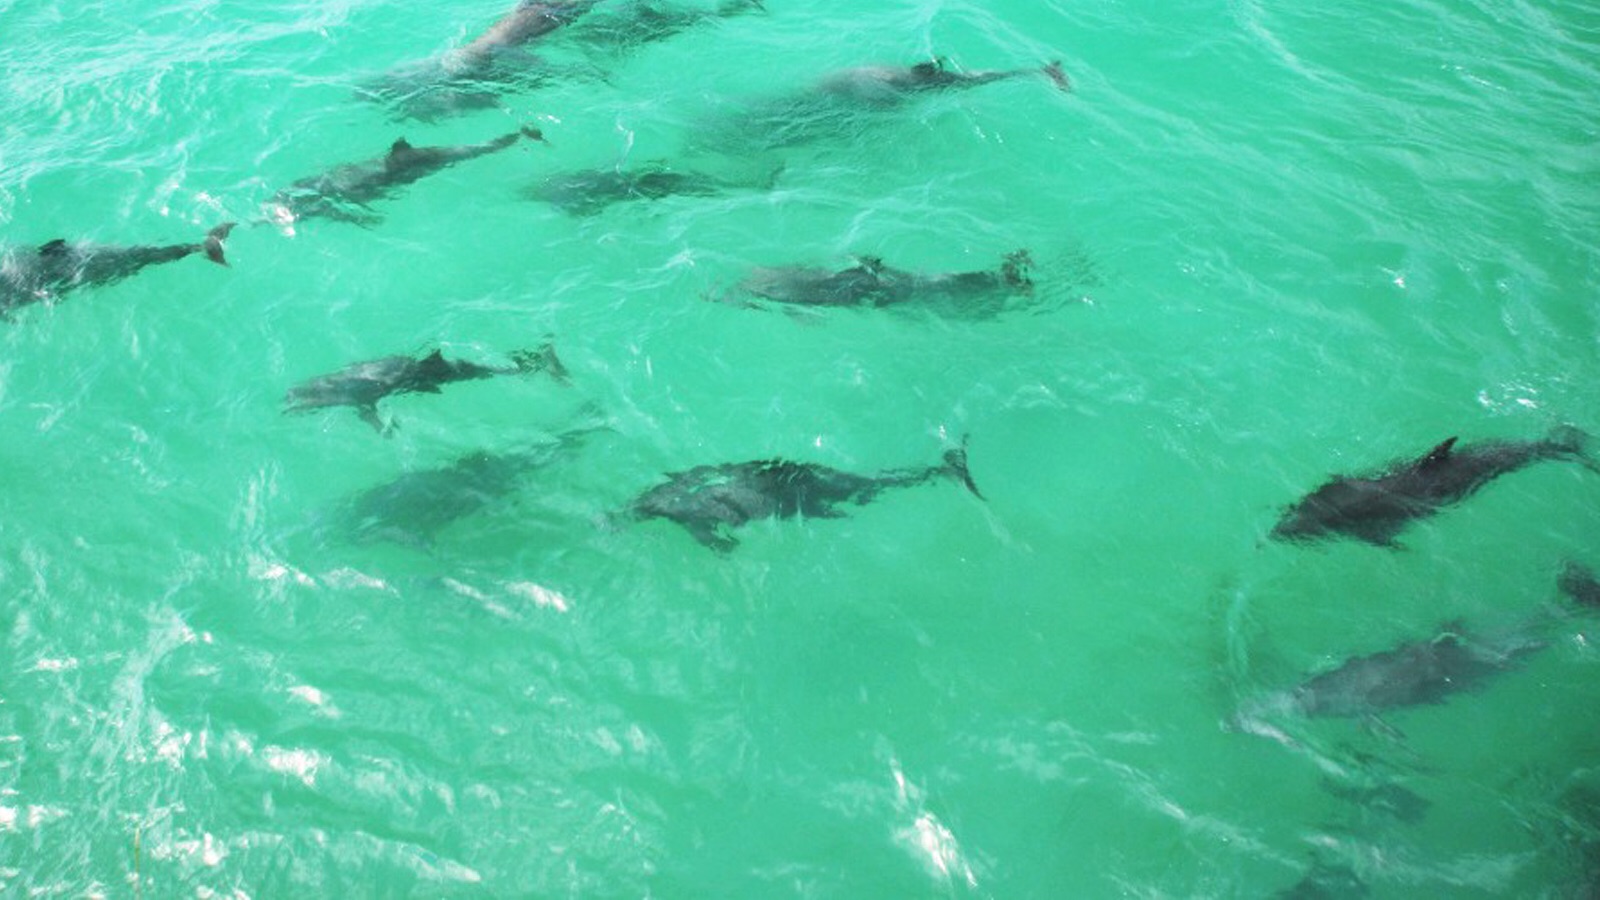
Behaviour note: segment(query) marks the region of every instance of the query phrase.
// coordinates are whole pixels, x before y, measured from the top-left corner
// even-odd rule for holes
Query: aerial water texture
[[[1576,897],[1600,884],[1600,442],[1600,13],[1586,3],[910,0],[469,3],[0,0],[0,895],[50,897]]]

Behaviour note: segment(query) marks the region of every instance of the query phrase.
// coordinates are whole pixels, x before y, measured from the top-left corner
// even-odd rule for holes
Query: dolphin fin
[[[224,255],[224,242],[228,235],[235,226],[235,222],[227,222],[215,227],[209,231],[201,247],[207,258],[217,264],[225,266],[229,265]]]
[[[943,457],[944,465],[943,472],[962,482],[972,494],[981,500],[986,499],[980,491],[972,477],[968,467],[965,437],[960,447],[946,451]]]
[[[400,137],[392,144],[388,156],[392,156],[410,151],[414,148],[405,137]]]
[[[1060,90],[1064,92],[1071,92],[1072,88],[1071,82],[1065,73],[1059,60],[1055,60],[1044,66],[1041,70],[1056,86]]]
[[[374,405],[366,405],[357,409],[359,417],[381,435],[389,436],[390,426],[385,424],[380,417]]]
[[[1448,461],[1452,449],[1459,437],[1452,436],[1429,451],[1417,464],[1418,469],[1428,469]]]
[[[68,251],[68,245],[65,239],[55,239],[44,244],[39,247],[38,252],[41,257],[51,257],[58,256]]]

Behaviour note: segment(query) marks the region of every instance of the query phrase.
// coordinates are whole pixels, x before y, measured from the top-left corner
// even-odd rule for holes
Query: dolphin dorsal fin
[[[50,241],[40,246],[38,252],[40,256],[53,256],[58,255],[67,251],[68,245],[65,239],[58,239]]]
[[[1453,446],[1457,441],[1458,437],[1452,436],[1429,451],[1418,463],[1419,468],[1425,469],[1442,464],[1448,460]]]
[[[445,362],[442,353],[442,349],[437,348],[423,359],[423,362]]]
[[[413,148],[406,138],[400,137],[392,144],[388,156],[393,157],[398,154],[402,154],[411,151]]]

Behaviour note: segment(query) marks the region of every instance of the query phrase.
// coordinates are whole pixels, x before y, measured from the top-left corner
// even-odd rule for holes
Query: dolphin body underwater
[[[298,180],[274,197],[271,206],[271,220],[286,226],[299,219],[321,217],[369,225],[382,219],[367,206],[370,202],[387,196],[396,188],[408,185],[457,163],[504,150],[523,139],[545,142],[538,128],[525,127],[480,144],[416,147],[403,138],[397,139],[383,157],[363,162],[341,165],[321,174]]]
[[[51,301],[68,291],[85,286],[111,283],[132,276],[148,266],[165,264],[200,252],[213,262],[225,266],[224,241],[235,224],[230,222],[213,228],[201,242],[158,246],[120,246],[70,243],[62,239],[53,240],[37,247],[12,248],[0,255],[0,317],[7,316],[11,310],[31,303]]]
[[[899,108],[919,96],[963,90],[997,82],[1043,75],[1061,92],[1071,92],[1071,83],[1058,61],[1032,68],[963,72],[950,68],[944,60],[938,58],[908,66],[869,66],[847,69],[826,76],[801,93],[764,100],[732,114],[728,119],[707,124],[703,129],[706,144],[741,153],[790,147],[861,130],[875,115]]]
[[[962,482],[975,496],[982,497],[968,470],[965,447],[948,450],[938,466],[890,470],[875,476],[860,475],[817,464],[774,459],[732,464],[708,465],[668,474],[668,480],[642,493],[626,510],[636,519],[663,518],[679,523],[704,546],[727,553],[739,543],[724,531],[761,518],[836,518],[843,514],[835,508],[840,503],[866,504],[886,489],[916,486],[941,476]]]
[[[569,215],[578,216],[593,215],[617,203],[642,200],[657,200],[672,196],[716,196],[734,191],[772,189],[782,169],[775,170],[767,179],[748,183],[722,179],[701,173],[675,171],[663,165],[652,164],[631,169],[607,169],[585,170],[550,177],[524,192],[526,198],[550,203]]]
[[[526,47],[546,35],[576,21],[598,4],[598,0],[526,0],[467,44],[439,57],[398,68],[358,89],[367,98],[392,104],[399,117],[429,120],[497,106],[502,92],[538,85],[552,73]]]
[[[604,426],[589,426],[563,432],[553,442],[509,453],[474,452],[442,467],[410,472],[350,497],[337,506],[329,522],[335,534],[354,543],[389,542],[420,547],[430,547],[440,531],[459,520],[478,513],[522,490],[531,474],[579,444],[586,437]]]
[[[807,267],[758,268],[737,285],[734,292],[774,302],[815,307],[832,306],[881,307],[920,301],[928,302],[969,300],[985,296],[1031,293],[1033,284],[1029,271],[1032,261],[1027,250],[1019,250],[1005,256],[999,268],[994,270],[928,275],[892,268],[876,257],[861,257],[854,267],[837,271]]]
[[[1445,703],[1452,695],[1480,690],[1495,676],[1518,668],[1529,657],[1548,646],[1532,634],[1550,612],[1510,634],[1495,636],[1472,635],[1460,622],[1447,623],[1431,638],[1406,642],[1387,650],[1347,660],[1335,668],[1312,677],[1287,693],[1288,706],[1310,717],[1368,717],[1390,710]],[[1578,563],[1568,563],[1558,579],[1558,588],[1580,610],[1600,613],[1600,583],[1590,570]]]
[[[1455,436],[1446,440],[1418,459],[1395,464],[1385,471],[1366,476],[1337,476],[1288,509],[1270,533],[1271,538],[1300,541],[1346,536],[1382,546],[1395,547],[1397,535],[1414,520],[1427,517],[1468,497],[1498,477],[1544,460],[1572,460],[1597,470],[1596,464],[1585,455],[1586,435],[1574,428],[1562,427],[1540,441],[1485,441],[1458,447]]]
[[[662,3],[655,0],[635,0],[624,4],[614,4],[605,11],[588,16],[573,26],[568,33],[573,41],[584,45],[615,51],[623,51],[664,39],[691,28],[765,8],[762,0],[726,0],[714,8],[688,6],[678,3]]]
[[[395,393],[440,393],[442,386],[455,382],[485,379],[505,375],[529,374],[544,371],[565,384],[567,374],[550,343],[534,351],[519,351],[511,354],[514,367],[491,367],[464,361],[446,360],[439,349],[420,359],[404,356],[392,356],[353,364],[333,373],[311,379],[290,389],[285,396],[285,414],[346,405],[355,408],[361,418],[381,434],[388,434],[394,423],[384,423],[377,412],[377,403]]]

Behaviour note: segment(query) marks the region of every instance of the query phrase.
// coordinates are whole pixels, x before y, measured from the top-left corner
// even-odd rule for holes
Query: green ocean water
[[[1556,589],[1568,560],[1600,568],[1600,475],[1567,461],[1536,464],[1407,529],[1398,548],[1269,540],[1282,510],[1335,474],[1369,473],[1445,440],[1535,439],[1564,424],[1600,435],[1600,11],[1575,3],[1371,3],[1325,8],[1233,3],[768,2],[655,41],[616,47],[580,20],[534,44],[550,75],[461,114],[414,121],[361,93],[379,75],[459,49],[507,12],[508,3],[0,3],[0,243],[175,244],[234,220],[225,270],[196,256],[13,310],[0,338],[0,895],[57,897],[1585,897],[1600,878],[1600,628]],[[932,463],[965,440],[981,500],[949,480],[885,493],[841,518],[753,522],[719,555],[673,523],[617,515],[669,472],[780,456],[865,474]],[[1035,291],[996,314],[920,308],[786,311],[712,302],[757,266],[849,266],[860,255],[922,273],[988,270],[1022,247],[1033,256]],[[1437,635],[1442,627],[1545,646],[1475,690],[1367,720],[1306,718],[1282,692],[1345,661]],[[530,123],[549,139],[462,163],[370,204],[383,221],[258,224],[276,190],[337,165],[382,157],[398,136],[418,145],[479,143]],[[345,409],[283,415],[286,389],[356,361],[431,351],[492,365],[550,340],[571,378],[500,377],[385,400],[386,440]],[[1030,76],[862,111],[789,145],[757,114],[844,68],[911,63],[937,55],[964,72],[1063,63],[1072,93]],[[624,204],[578,218],[523,195],[557,173],[655,162],[765,187]],[[405,494],[442,468],[484,452],[526,460],[508,487]],[[625,15],[624,0],[601,0],[589,16]]]

